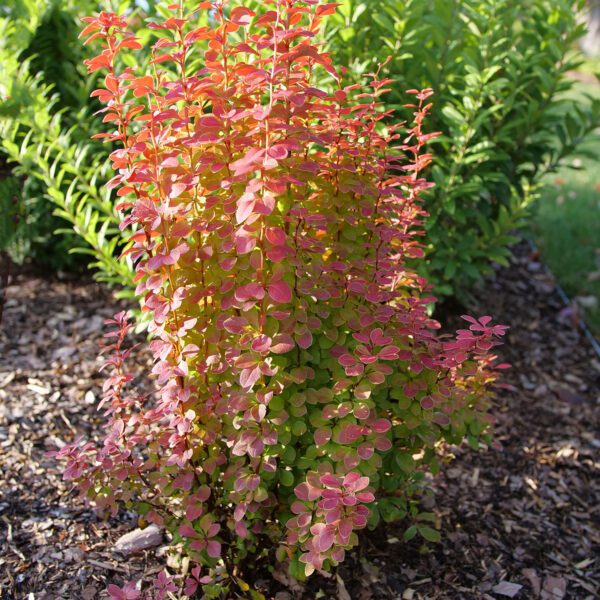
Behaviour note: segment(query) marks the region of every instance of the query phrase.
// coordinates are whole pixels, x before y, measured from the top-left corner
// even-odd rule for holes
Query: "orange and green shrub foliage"
[[[66,446],[59,454],[69,460],[66,472],[98,506],[115,511],[120,502],[137,507],[149,520],[169,529],[203,571],[188,581],[190,589],[224,590],[245,573],[250,560],[275,555],[299,578],[339,563],[357,540],[358,529],[407,514],[409,492],[435,463],[439,441],[459,442],[467,435],[474,444],[489,424],[490,387],[496,378],[491,350],[506,328],[490,324],[490,316],[472,320],[456,337],[436,335],[438,324],[427,315],[428,283],[405,265],[405,259],[421,257],[419,193],[431,186],[420,175],[431,159],[423,147],[435,134],[423,133],[431,90],[410,90],[412,122],[391,125],[381,99],[390,83],[374,73],[365,89],[346,88],[330,59],[312,40],[335,5],[309,0],[268,1],[259,15],[237,2],[203,1],[189,11],[174,3],[166,20],[150,25],[156,32],[151,70],[139,73],[133,66],[115,70],[118,55],[134,55],[140,45],[122,17],[106,13],[88,19],[83,36],[102,41],[101,53],[86,62],[90,72],[104,71],[104,86],[92,94],[104,104],[103,120],[111,130],[100,136],[120,147],[111,154],[115,175],[108,185],[118,189],[123,229],[133,231],[131,252],[144,311],[150,312],[154,375],[159,388],[155,400],[126,393],[132,378],[125,370],[127,319],[117,314],[110,374],[102,404],[109,419],[104,446]],[[337,88],[330,94],[314,86],[315,72],[326,72]],[[436,533],[423,526],[425,538]]]

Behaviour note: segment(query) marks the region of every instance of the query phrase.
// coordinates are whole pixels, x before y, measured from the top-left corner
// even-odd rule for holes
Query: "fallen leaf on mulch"
[[[163,534],[156,525],[152,524],[143,529],[138,528],[121,536],[115,543],[113,549],[118,552],[126,556],[151,548],[158,546],[163,542]]]
[[[502,581],[493,587],[492,591],[497,594],[511,598],[515,597],[523,587],[522,585],[506,581]]]
[[[528,568],[530,569],[523,569],[522,573],[528,580],[532,588],[533,593],[535,597],[539,596],[541,589],[541,581],[534,569]]]
[[[565,597],[567,586],[566,579],[550,576],[545,578],[543,585],[541,596],[542,600],[561,600]]]

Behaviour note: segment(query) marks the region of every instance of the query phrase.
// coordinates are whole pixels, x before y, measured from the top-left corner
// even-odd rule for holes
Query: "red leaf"
[[[236,6],[231,10],[230,19],[234,23],[241,25],[247,25],[251,23],[252,18],[256,13],[248,8],[241,6]]]
[[[277,303],[282,304],[291,302],[292,296],[292,291],[290,287],[286,282],[282,281],[277,281],[269,284],[268,289],[268,293],[272,300]]]

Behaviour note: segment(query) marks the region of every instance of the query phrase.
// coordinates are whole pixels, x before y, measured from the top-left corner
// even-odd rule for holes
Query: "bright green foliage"
[[[18,208],[19,218],[10,229],[11,235],[0,239],[0,247],[7,248],[15,260],[30,256],[55,268],[74,265],[69,253],[90,254],[100,280],[131,288],[131,265],[116,259],[124,243],[119,231],[112,193],[104,187],[109,175],[108,155],[110,148],[98,142],[91,142],[90,137],[99,131],[93,112],[100,106],[89,102],[89,95],[96,81],[85,73],[80,61],[90,54],[77,38],[80,27],[79,18],[99,8],[100,2],[52,2],[48,0],[15,0],[0,11],[0,157],[23,182]],[[0,204],[3,208],[15,196],[9,191],[14,181],[0,186]],[[135,3],[127,1],[106,3],[123,11]],[[50,242],[50,238],[57,229],[65,235]]]
[[[88,99],[85,74],[80,65],[85,55],[84,49],[78,40],[78,31],[79,27],[75,20],[75,15],[64,8],[57,1],[50,5],[33,35],[27,47],[20,55],[19,60],[30,58],[29,71],[33,73],[40,73],[45,83],[53,85],[53,92],[58,93],[58,102],[57,106],[78,108],[86,103]]]
[[[432,87],[436,95],[430,128],[443,133],[432,146],[435,157],[430,176],[437,184],[425,205],[431,215],[427,224],[429,245],[427,275],[436,284],[438,296],[465,291],[488,269],[490,261],[505,262],[512,231],[522,226],[531,202],[538,196],[540,178],[573,152],[580,141],[600,124],[600,103],[574,103],[560,95],[573,84],[564,75],[578,64],[572,49],[584,30],[575,17],[580,0],[434,0],[426,2],[419,0],[344,0],[327,33],[329,46],[339,64],[349,65],[348,75],[358,77],[390,54],[387,72],[395,81],[391,95],[396,104],[402,103],[401,89]]]

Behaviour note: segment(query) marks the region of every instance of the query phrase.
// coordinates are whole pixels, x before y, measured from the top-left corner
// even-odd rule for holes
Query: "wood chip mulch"
[[[333,576],[312,578],[301,593],[263,582],[267,589],[278,589],[275,600],[334,598],[344,600],[395,599],[591,599],[599,596],[600,566],[600,502],[598,405],[600,400],[600,361],[586,340],[569,321],[551,279],[525,245],[519,245],[510,268],[500,269],[479,293],[481,308],[471,308],[471,315],[492,314],[496,322],[511,325],[501,357],[514,366],[505,377],[514,390],[501,390],[493,412],[497,418],[496,437],[504,449],[475,452],[463,447],[450,449],[456,457],[433,482],[433,494],[423,501],[438,517],[443,542],[425,547],[417,540],[402,542],[403,524],[387,525],[364,535],[361,544]],[[0,599],[5,600],[104,599],[106,583],[142,578],[148,584],[164,566],[164,545],[123,560],[113,549],[115,540],[138,525],[135,515],[124,513],[106,523],[73,497],[54,460],[44,454],[79,436],[98,438],[103,416],[95,410],[102,382],[98,352],[104,320],[119,308],[106,291],[92,282],[47,280],[32,275],[17,275],[9,285],[0,336]],[[140,375],[149,358],[141,354],[137,358]]]

